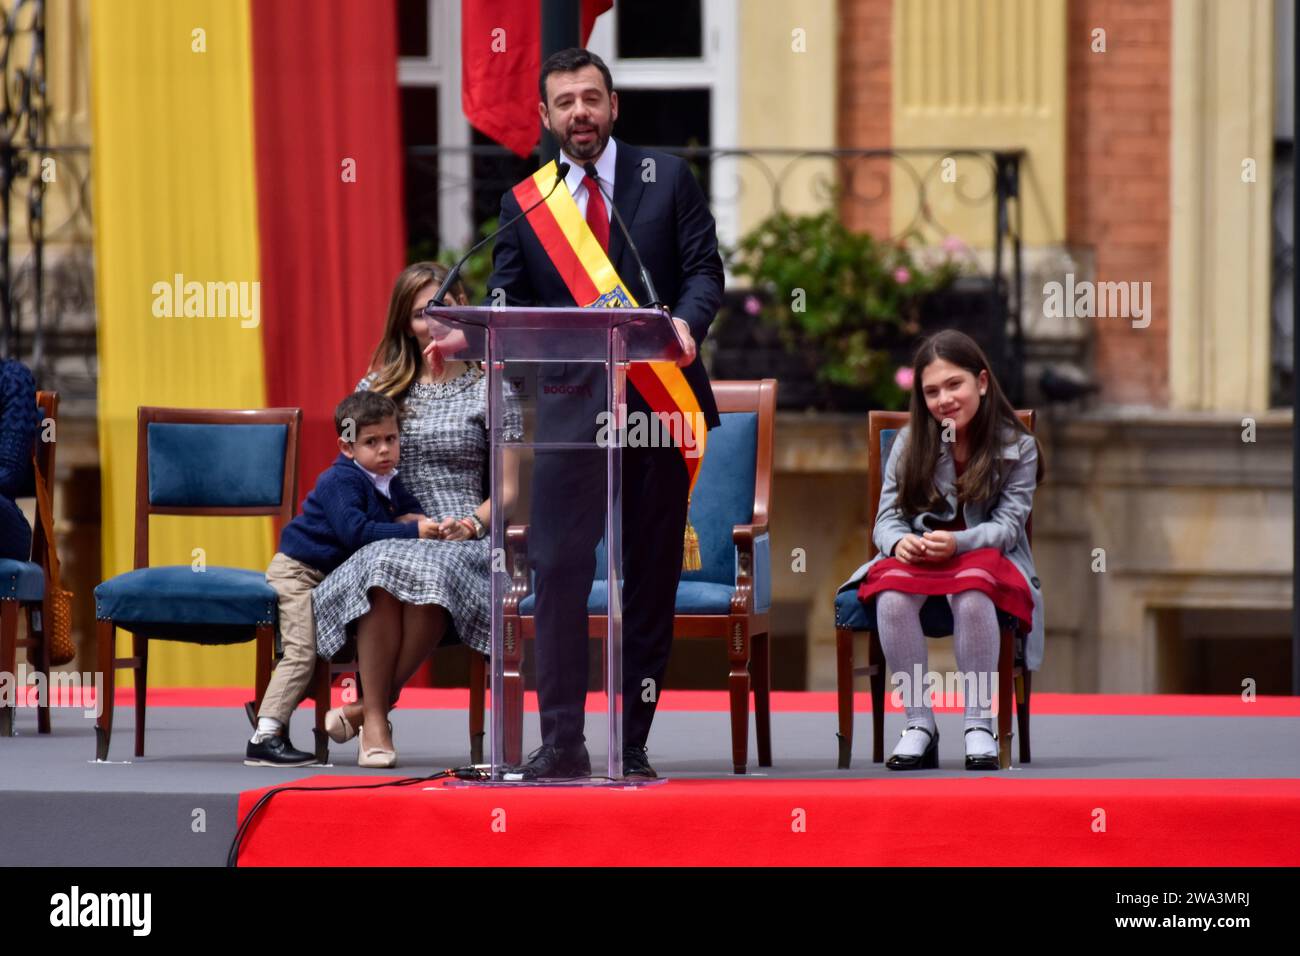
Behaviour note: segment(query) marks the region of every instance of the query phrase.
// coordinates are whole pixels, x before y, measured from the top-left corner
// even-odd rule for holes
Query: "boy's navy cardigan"
[[[305,501],[302,512],[283,528],[278,549],[288,556],[327,574],[364,546],[374,541],[396,538],[418,538],[418,522],[397,522],[395,518],[407,514],[422,514],[422,507],[401,482],[400,476],[394,476],[389,486],[391,499],[381,495],[368,474],[341,452],[333,465],[321,474]]]

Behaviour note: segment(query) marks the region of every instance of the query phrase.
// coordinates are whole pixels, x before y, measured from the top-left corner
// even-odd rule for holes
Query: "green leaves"
[[[776,329],[788,351],[818,356],[817,378],[822,383],[872,391],[883,400],[897,399],[902,392],[894,382],[894,363],[888,351],[906,347],[919,331],[918,308],[920,298],[951,283],[960,269],[948,256],[933,268],[921,263],[914,251],[920,248],[914,235],[888,241],[846,229],[833,209],[818,214],[794,216],[780,211],[763,222],[726,252],[731,273],[767,294],[758,321]]]

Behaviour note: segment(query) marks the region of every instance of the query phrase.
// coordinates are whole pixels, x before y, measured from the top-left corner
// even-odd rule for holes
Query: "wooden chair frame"
[[[754,540],[769,531],[769,509],[771,499],[777,381],[773,379],[745,381],[718,381],[711,384],[719,412],[757,412],[756,472],[751,523],[735,525],[732,537],[738,551],[736,586],[727,615],[677,614],[674,619],[674,639],[721,639],[727,641],[733,769],[736,774],[746,773],[748,756],[749,696],[752,687],[760,767],[771,767],[770,697],[771,685],[770,637],[770,611],[755,611],[754,578]],[[522,759],[524,684],[522,673],[523,642],[535,637],[534,617],[518,613],[519,602],[530,593],[531,585],[527,556],[527,525],[507,528],[512,585],[504,610],[506,760],[515,764]],[[607,631],[607,616],[591,614],[589,636],[602,639]],[[480,730],[482,726],[480,701],[478,708]]]
[[[274,516],[282,526],[293,518],[297,502],[298,456],[302,414],[299,408],[246,409],[200,409],[142,406],[138,409],[134,551],[134,569],[149,568],[149,517],[153,515],[218,516]],[[286,425],[286,438],[280,500],[279,505],[235,507],[152,505],[149,500],[148,457],[148,425],[154,422],[172,424],[235,425]],[[133,634],[133,657],[116,657],[116,628],[113,620],[97,620],[98,661],[103,677],[103,703],[96,724],[96,759],[107,760],[111,738],[114,712],[115,673],[118,668],[131,668],[135,675],[135,756],[144,757],[148,652],[149,635]],[[255,627],[256,653],[255,687],[258,706],[265,692],[273,665],[275,624]]]
[[[16,654],[19,649],[27,650],[28,666],[42,675],[45,691],[37,701],[37,718],[38,734],[49,734],[51,730],[49,703],[50,650],[44,634],[44,621],[50,620],[51,576],[44,527],[38,515],[33,529],[32,548],[32,561],[41,567],[45,583],[43,599],[38,602],[30,602],[0,599],[0,671],[16,675]],[[36,481],[43,475],[47,498],[53,507],[55,486],[56,442],[43,442],[39,428],[34,448],[40,471]],[[42,429],[45,421],[54,421],[57,435],[58,393],[51,391],[37,391],[37,403],[42,413]],[[0,710],[0,737],[13,736],[15,732],[15,707],[3,706]],[[27,637],[17,638],[19,607],[26,613]]]
[[[853,678],[859,676],[869,676],[872,703],[873,763],[884,762],[884,717],[885,685],[888,669],[878,635],[874,630],[866,632],[869,639],[868,664],[864,667],[854,667],[854,630],[836,627],[838,714],[838,769],[849,769],[851,761],[854,717]],[[998,725],[999,767],[1004,770],[1011,766],[1012,704],[1014,698],[1019,735],[1020,763],[1031,763],[1030,734],[1031,671],[1023,666],[1023,643],[1026,636],[1016,627],[1001,627],[1000,635],[998,694],[999,698]],[[882,431],[901,428],[909,423],[908,412],[872,411],[869,415],[868,527],[874,530],[883,480],[880,436]],[[1020,421],[1031,432],[1035,431],[1036,418],[1034,410],[1016,410]],[[1032,546],[1032,510],[1026,525],[1027,536]],[[872,539],[869,543],[869,559],[878,552]]]
[[[315,717],[314,734],[316,760],[322,764],[328,763],[330,739],[325,730],[325,719],[331,703],[331,689],[335,675],[356,672],[356,662],[332,662],[318,657],[312,681]],[[485,693],[487,676],[486,657],[469,647],[464,648],[469,655],[470,677],[469,733],[471,748],[471,763],[483,764]],[[251,702],[245,706],[251,723],[256,728],[257,704]]]

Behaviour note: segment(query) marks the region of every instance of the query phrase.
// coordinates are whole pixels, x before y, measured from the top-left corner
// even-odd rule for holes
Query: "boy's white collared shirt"
[[[391,500],[390,487],[392,481],[400,469],[395,468],[386,475],[380,475],[370,471],[360,464],[356,459],[352,459],[353,463],[367,475],[381,495]]]

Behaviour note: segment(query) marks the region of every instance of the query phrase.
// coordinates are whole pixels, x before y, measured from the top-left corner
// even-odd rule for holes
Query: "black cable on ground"
[[[352,790],[369,790],[393,787],[406,787],[450,777],[468,781],[487,781],[490,775],[481,767],[467,766],[445,770],[423,777],[411,777],[371,784],[357,784],[319,787],[288,785],[272,788],[262,795],[250,810],[238,827],[227,856],[226,868],[237,868],[239,851],[247,831],[255,817],[274,796],[286,792],[332,792]],[[576,781],[607,780],[613,783],[621,782],[612,777],[602,776],[572,778]]]
[[[486,779],[482,772],[474,766],[444,770],[424,777],[403,778],[372,784],[357,784],[319,787],[309,786],[288,785],[272,788],[262,795],[239,825],[228,853],[226,867],[233,868],[238,867],[238,854],[245,835],[252,822],[265,805],[274,797],[280,793],[297,791],[304,792],[321,792],[376,789],[411,786],[453,776],[459,779],[473,780]]]

